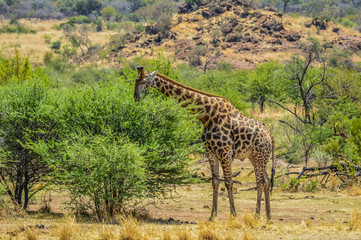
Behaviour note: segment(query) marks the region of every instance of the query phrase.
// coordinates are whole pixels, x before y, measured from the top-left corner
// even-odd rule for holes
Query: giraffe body
[[[142,68],[138,68],[139,75],[136,81],[135,92],[135,99],[138,101],[142,93],[150,87],[154,87],[167,96],[172,96],[182,102],[184,107],[190,104],[196,105],[193,110],[197,115],[195,116],[201,121],[204,126],[204,131],[202,135],[210,165],[212,174],[213,200],[211,219],[217,215],[218,190],[219,186],[219,165],[221,165],[229,198],[231,214],[236,216],[236,211],[234,206],[232,186],[233,185],[231,164],[234,159],[243,159],[248,158],[254,167],[256,176],[257,188],[257,196],[256,215],[260,213],[261,200],[263,191],[265,193],[266,211],[268,219],[271,217],[270,210],[270,182],[266,171],[266,167],[268,160],[273,153],[274,143],[273,138],[264,124],[245,116],[240,112],[225,98],[211,94],[205,93],[200,91],[183,85],[160,74],[154,72],[145,76]]]

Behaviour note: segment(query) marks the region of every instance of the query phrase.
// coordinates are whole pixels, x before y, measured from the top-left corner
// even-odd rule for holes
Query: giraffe
[[[217,216],[217,209],[219,182],[219,163],[222,168],[229,199],[231,215],[236,216],[236,212],[233,197],[233,185],[231,164],[234,159],[249,159],[253,166],[256,177],[257,189],[256,217],[260,215],[262,193],[264,192],[267,219],[271,219],[270,198],[270,194],[273,185],[274,167],[274,141],[272,136],[264,124],[247,117],[237,110],[226,98],[219,96],[203,92],[183,85],[157,72],[149,72],[145,73],[143,67],[139,65],[138,70],[138,77],[135,83],[134,101],[139,101],[143,93],[150,88],[155,88],[165,95],[174,98],[183,103],[182,106],[195,105],[193,111],[204,126],[204,131],[202,135],[202,139],[205,144],[206,154],[209,160],[212,175],[213,197],[213,202],[210,220]],[[272,156],[272,170],[271,181],[269,178],[266,169],[267,161]]]

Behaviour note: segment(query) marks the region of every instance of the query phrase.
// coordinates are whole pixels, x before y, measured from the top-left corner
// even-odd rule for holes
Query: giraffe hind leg
[[[265,167],[261,166],[256,166],[255,169],[256,180],[257,186],[257,195],[256,212],[256,216],[258,217],[260,216],[260,212],[261,206],[262,196],[265,184]]]
[[[233,185],[232,174],[231,165],[231,161],[223,161],[222,164],[223,173],[225,181],[225,185],[227,189],[229,201],[230,203],[230,212],[232,216],[236,216],[236,212],[234,203],[233,192]]]
[[[211,169],[212,179],[213,195],[212,210],[211,215],[209,219],[210,221],[214,220],[212,219],[217,216],[217,207],[218,199],[219,181],[219,164],[218,159],[217,159],[213,156],[209,156],[209,160]]]
[[[265,182],[264,187],[265,203],[266,211],[266,215],[268,219],[271,219],[271,215],[270,200],[270,181],[267,173],[265,170]]]

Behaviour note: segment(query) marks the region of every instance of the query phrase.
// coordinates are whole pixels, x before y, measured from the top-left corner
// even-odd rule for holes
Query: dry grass
[[[120,220],[121,229],[119,239],[122,240],[131,240],[144,239],[144,237],[141,230],[138,222],[137,219],[129,217],[122,217]]]
[[[358,185],[354,184],[347,190],[349,191],[347,191],[350,196],[360,196],[361,194],[361,189]]]
[[[18,48],[24,56],[28,56],[33,63],[41,63],[46,52],[51,51],[49,44],[46,44],[43,36],[46,34],[50,36],[52,42],[57,40],[61,40],[63,45],[68,42],[64,39],[63,32],[55,29],[54,26],[65,21],[53,20],[49,20],[43,21],[35,19],[27,20],[21,18],[20,23],[33,30],[37,30],[36,34],[1,34],[0,41],[0,49],[5,48],[4,54],[12,54],[14,47]],[[94,32],[90,33],[89,38],[94,44],[98,44],[103,45],[110,41],[109,40],[111,35],[116,33],[113,31],[106,31],[102,32]],[[0,25],[7,25],[9,21],[0,21]]]
[[[26,239],[29,240],[36,240],[38,239],[38,235],[37,231],[32,228],[26,228],[25,233]]]
[[[73,216],[70,215],[65,217],[65,223],[59,226],[59,228],[57,229],[55,234],[59,237],[59,240],[69,240],[73,238],[77,233],[79,233],[78,225],[76,224],[76,220],[74,216]]]
[[[259,226],[260,222],[258,218],[253,214],[245,213],[247,214],[243,214],[243,216],[241,218],[242,223],[243,223],[246,228],[257,228]]]
[[[352,213],[352,217],[350,221],[350,230],[353,231],[357,230],[361,230],[361,212],[358,210],[354,210]]]

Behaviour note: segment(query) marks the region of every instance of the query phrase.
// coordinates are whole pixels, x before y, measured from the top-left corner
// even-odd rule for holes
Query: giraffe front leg
[[[217,209],[218,199],[219,181],[219,165],[218,160],[214,157],[212,155],[209,159],[211,170],[212,178],[213,196],[212,210],[211,215],[209,219],[211,222],[213,219],[213,218],[217,217]]]
[[[233,183],[231,165],[231,161],[222,161],[222,165],[223,173],[225,181],[225,185],[227,189],[230,206],[230,212],[232,216],[236,216],[236,212],[234,204],[233,191]]]

